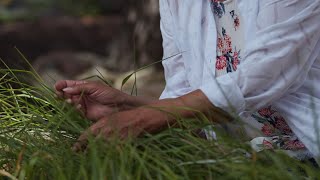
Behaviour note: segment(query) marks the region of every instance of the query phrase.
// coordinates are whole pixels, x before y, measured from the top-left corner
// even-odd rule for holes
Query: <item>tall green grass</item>
[[[82,117],[69,105],[63,101],[55,98],[52,90],[41,83],[41,79],[35,74],[29,71],[7,69],[0,69],[0,176],[5,179],[68,179],[72,180],[79,179],[314,179],[320,176],[320,170],[307,163],[303,163],[288,157],[280,152],[267,151],[260,153],[254,153],[247,144],[230,136],[222,128],[215,128],[219,138],[215,141],[209,141],[198,137],[196,131],[208,125],[208,121],[202,116],[192,119],[179,119],[179,126],[173,127],[155,135],[147,134],[143,137],[121,141],[114,137],[107,142],[97,139],[89,139],[88,149],[84,152],[76,153],[70,149],[82,131],[90,126],[90,122]],[[21,78],[25,80],[36,80],[43,86],[33,87],[23,82]]]

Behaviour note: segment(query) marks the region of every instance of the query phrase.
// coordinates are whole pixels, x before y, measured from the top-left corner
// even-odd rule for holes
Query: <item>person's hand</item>
[[[124,106],[126,100],[130,96],[118,90],[103,84],[95,82],[79,81],[65,80],[61,80],[63,81],[58,81],[55,85],[56,92],[59,97],[68,100],[66,101],[73,104],[89,119],[95,121],[116,111]]]
[[[112,135],[118,135],[120,139],[124,139],[128,137],[137,137],[146,132],[149,133],[157,133],[170,125],[174,125],[177,116],[185,118],[195,117],[197,113],[203,113],[208,116],[213,115],[210,119],[217,122],[230,120],[230,116],[218,108],[214,107],[207,98],[199,89],[186,95],[176,98],[153,101],[147,107],[143,106],[132,110],[119,112],[102,118],[82,134],[73,148],[76,152],[85,149],[90,136],[95,137],[101,137],[107,141]]]
[[[172,121],[167,113],[163,111],[157,109],[151,108],[138,108],[133,110],[127,111],[119,112],[107,117],[102,118],[90,127],[87,131],[83,133],[73,147],[73,150],[77,152],[86,149],[89,137],[97,137],[102,138],[107,141],[112,135],[116,135],[121,139],[125,139],[129,137],[137,137],[145,133],[154,133],[162,130],[168,126]]]

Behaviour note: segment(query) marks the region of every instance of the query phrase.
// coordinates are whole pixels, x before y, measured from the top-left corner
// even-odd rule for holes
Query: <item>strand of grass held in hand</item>
[[[195,116],[199,113],[203,113],[210,116],[212,120],[217,121],[216,119],[228,121],[231,117],[219,109],[214,107],[202,92],[198,90],[183,96],[176,98],[157,100],[149,98],[135,96],[131,96],[113,88],[97,82],[64,80],[57,82],[55,86],[58,97],[65,99],[71,103],[81,111],[86,117],[94,122],[92,126],[81,135],[73,148],[76,151],[83,150],[87,145],[89,137],[97,137],[105,139],[107,141],[111,136],[115,134],[121,139],[125,139],[129,137],[137,137],[145,133],[156,133],[167,128],[175,124],[177,117],[189,118]]]

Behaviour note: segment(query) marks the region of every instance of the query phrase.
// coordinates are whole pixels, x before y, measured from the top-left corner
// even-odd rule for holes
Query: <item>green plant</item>
[[[114,136],[107,142],[97,139],[90,139],[86,152],[76,153],[71,150],[72,145],[81,132],[89,126],[90,122],[83,118],[71,107],[63,101],[56,99],[52,90],[41,83],[41,78],[33,72],[8,68],[0,70],[0,175],[9,179],[146,179],[304,179],[311,179],[320,177],[320,172],[312,166],[290,158],[280,152],[268,152],[254,153],[249,146],[230,136],[222,129],[215,125],[215,130],[219,135],[218,141],[208,141],[197,136],[197,130],[212,124],[203,115],[192,119],[182,119],[177,117],[178,121],[177,125],[155,135],[147,134],[143,137],[121,141]],[[41,86],[35,88],[23,82],[20,78],[37,80]]]
[[[98,15],[102,13],[102,7],[98,0],[84,0],[80,1],[68,0],[25,0],[17,1],[19,6],[12,8],[9,6],[17,2],[13,1],[7,0],[2,3],[0,1],[0,22],[9,22],[19,20],[33,20],[41,16],[45,15],[55,14],[66,15],[77,16],[94,15]]]

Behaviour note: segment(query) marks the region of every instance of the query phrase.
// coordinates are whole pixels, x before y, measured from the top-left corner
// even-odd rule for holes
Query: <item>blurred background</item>
[[[81,79],[96,75],[102,76],[117,88],[121,87],[122,80],[134,70],[160,60],[162,56],[162,43],[159,25],[159,9],[157,0],[0,0],[0,57],[10,68],[28,69],[30,68],[15,48],[19,49],[50,87],[58,79]],[[138,95],[159,96],[164,87],[164,81],[161,63],[141,71],[130,79],[123,89],[130,94],[134,81],[135,76],[137,79]]]

